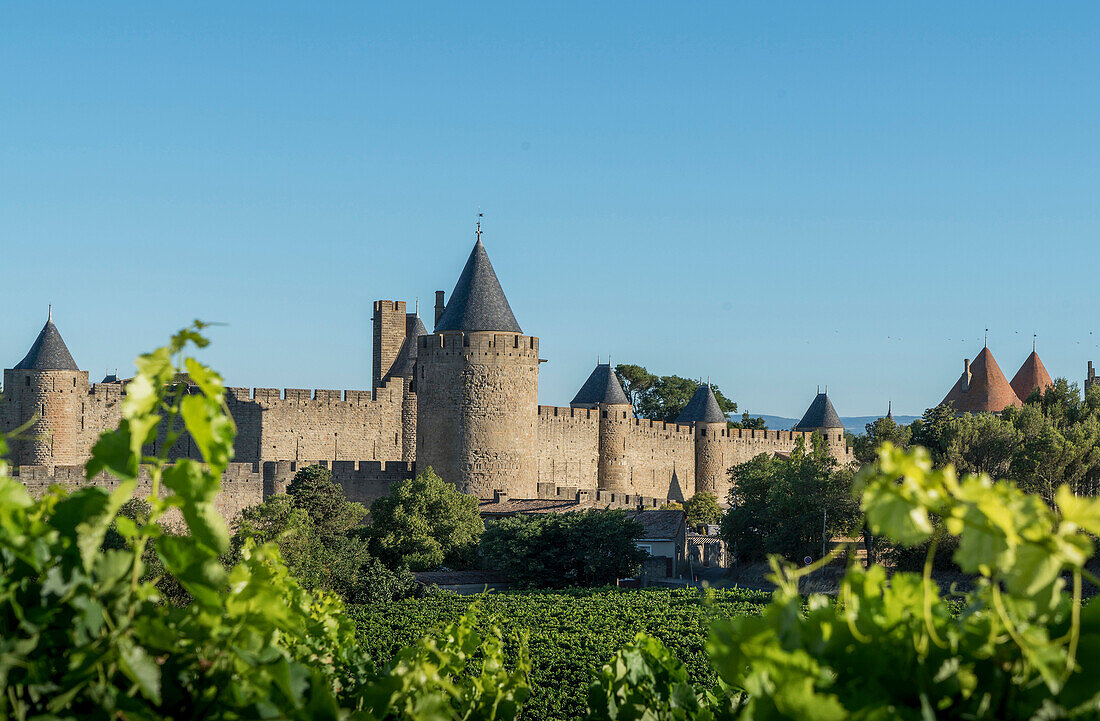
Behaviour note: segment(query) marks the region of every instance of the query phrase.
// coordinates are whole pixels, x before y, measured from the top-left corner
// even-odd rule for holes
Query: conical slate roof
[[[826,392],[819,392],[800,421],[792,430],[801,431],[811,431],[817,429],[825,429],[842,428],[844,427]]]
[[[50,316],[28,353],[14,368],[25,370],[58,370],[75,371],[79,370],[57,328],[52,321],[52,311]]]
[[[1025,401],[1036,389],[1041,391],[1054,384],[1043,363],[1034,350],[1033,350],[1015,375],[1010,384],[1014,392],[1021,401]]]
[[[476,243],[454,288],[447,304],[435,327],[435,332],[450,331],[494,331],[522,333],[499,282],[480,238]]]
[[[421,319],[417,315],[411,324],[411,327],[387,376],[388,377],[398,376],[411,377],[414,372],[414,367],[417,355],[418,341],[419,336],[429,335]]]
[[[614,404],[629,405],[630,402],[625,393],[617,376],[609,363],[597,365],[571,402],[571,406],[584,406],[602,404]]]
[[[678,424],[701,422],[711,423],[716,422],[726,422],[727,418],[720,408],[709,383],[699,387],[676,420]]]
[[[1009,406],[1019,406],[1023,405],[986,346],[970,365],[971,377],[969,388],[965,395],[963,407],[956,406],[956,411],[975,413],[987,412],[992,413],[999,413]]]

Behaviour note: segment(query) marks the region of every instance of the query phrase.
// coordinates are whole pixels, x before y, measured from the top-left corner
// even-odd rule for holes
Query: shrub
[[[476,564],[479,541],[485,526],[479,514],[477,498],[459,492],[453,484],[445,482],[429,467],[414,479],[404,480],[392,486],[389,495],[375,500],[371,507],[371,550],[391,568],[405,566],[414,571],[425,571],[444,565],[453,568],[465,568]]]

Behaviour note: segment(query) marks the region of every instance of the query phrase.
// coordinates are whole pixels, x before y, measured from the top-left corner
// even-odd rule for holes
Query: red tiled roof
[[[1026,400],[1031,393],[1036,390],[1042,391],[1054,383],[1034,349],[1015,375],[1011,382],[1011,386],[1018,398],[1022,401]]]
[[[1009,406],[1020,407],[1022,403],[999,367],[988,348],[984,347],[970,366],[971,380],[961,405],[956,404],[956,410],[961,412],[980,413],[984,412],[999,413]]]

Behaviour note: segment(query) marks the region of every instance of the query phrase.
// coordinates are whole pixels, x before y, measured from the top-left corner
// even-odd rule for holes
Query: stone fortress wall
[[[723,422],[671,423],[635,418],[615,378],[616,399],[584,407],[538,406],[539,338],[520,332],[479,239],[450,301],[470,304],[462,320],[439,322],[445,311],[443,291],[436,293],[436,323],[443,326],[439,332],[428,333],[404,301],[382,300],[373,303],[373,367],[371,390],[227,388],[227,405],[238,427],[234,470],[226,476],[225,512],[236,516],[244,499],[255,503],[284,487],[295,469],[318,461],[330,467],[350,498],[367,502],[386,493],[390,484],[428,466],[465,492],[487,499],[502,492],[514,498],[558,497],[562,493],[591,493],[617,505],[623,498],[684,500],[700,490],[715,492],[723,501],[730,485],[725,470],[760,453],[787,453],[810,432],[727,430]],[[11,458],[21,477],[41,490],[53,482],[72,486],[100,433],[117,426],[125,393],[121,380],[90,384],[87,371],[79,371],[51,319],[17,369],[4,370],[4,394],[0,401],[0,431],[8,432],[33,419],[35,424],[13,444]],[[830,450],[842,461],[852,459],[841,429],[828,428]],[[476,325],[487,303],[508,314],[487,327],[513,329],[484,331]],[[186,432],[169,453],[170,458],[199,457]]]

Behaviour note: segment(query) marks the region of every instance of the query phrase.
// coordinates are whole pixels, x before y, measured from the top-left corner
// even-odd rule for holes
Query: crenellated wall
[[[596,488],[598,465],[598,411],[594,409],[575,409],[566,407],[538,406],[537,455],[538,482],[559,486],[586,488]]]
[[[627,462],[629,475],[629,489],[635,494],[663,497],[673,500],[683,500],[695,494],[695,440],[692,426],[660,421],[634,418],[628,438]]]
[[[265,497],[263,476],[256,466],[246,463],[231,463],[222,475],[222,489],[214,502],[215,506],[231,525],[237,521],[243,509],[263,502]],[[109,490],[116,489],[120,481],[104,472],[86,481],[83,466],[63,465],[51,466],[22,465],[14,468],[14,477],[25,485],[32,496],[39,497],[54,485],[73,490],[77,488],[92,485],[103,487]],[[134,495],[137,499],[147,497],[151,492],[151,479],[148,466],[142,466]],[[171,509],[166,516],[166,523],[171,526],[183,522],[177,509]],[[162,495],[168,495],[167,490],[162,487]]]
[[[382,384],[373,400],[369,391],[310,389],[227,388],[227,405],[237,425],[236,460],[257,463],[272,460],[324,459],[329,460],[401,460],[403,456],[402,409],[403,379],[399,378]]]

